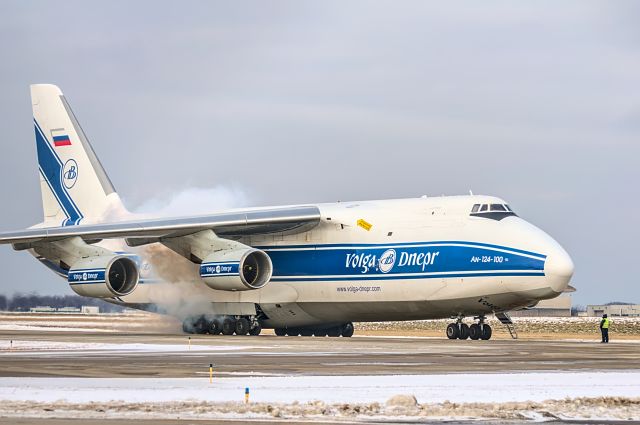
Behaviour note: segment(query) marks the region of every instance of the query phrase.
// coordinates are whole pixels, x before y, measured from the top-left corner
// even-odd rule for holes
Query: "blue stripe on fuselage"
[[[545,255],[531,253],[520,253],[507,247],[458,241],[454,242],[403,243],[379,245],[313,245],[294,247],[263,247],[264,251],[270,256],[273,264],[273,281],[312,280],[379,280],[445,277],[508,276],[544,276]]]
[[[534,256],[544,259],[546,255],[505,246],[478,242],[466,241],[432,241],[428,242],[403,242],[380,244],[369,243],[371,244],[348,243],[324,244],[316,245],[281,245],[259,246],[255,246],[255,248],[265,250],[279,250],[302,249],[317,249],[336,248],[345,249],[357,247],[365,247],[392,248],[400,246],[421,246],[440,245],[444,244],[449,245],[471,245],[481,247],[510,251],[516,253]]]
[[[270,281],[277,282],[298,282],[339,281],[368,281],[391,280],[403,280],[432,279],[437,278],[441,279],[450,278],[490,277],[502,276],[505,277],[528,277],[535,276],[544,277],[544,272],[486,272],[484,273],[462,273],[444,274],[442,273],[430,275],[415,275],[405,276],[383,275],[374,276],[370,275],[335,277],[314,277],[310,278],[292,277],[273,277]]]

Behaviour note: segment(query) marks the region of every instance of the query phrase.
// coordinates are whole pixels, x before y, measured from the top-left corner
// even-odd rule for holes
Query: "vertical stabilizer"
[[[46,84],[31,85],[31,92],[40,179],[44,213],[44,226],[65,226],[102,221],[111,210],[125,211],[122,204],[110,180],[95,153],[63,94],[57,86]]]

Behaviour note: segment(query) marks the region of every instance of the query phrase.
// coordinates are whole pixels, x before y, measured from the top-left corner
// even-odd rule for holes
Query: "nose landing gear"
[[[479,322],[470,326],[462,322],[463,318],[462,316],[458,317],[455,323],[450,323],[446,329],[446,334],[449,339],[459,339],[464,340],[468,338],[475,340],[481,339],[482,340],[489,340],[492,334],[492,330],[490,326],[484,322],[486,319],[484,315],[473,318]]]

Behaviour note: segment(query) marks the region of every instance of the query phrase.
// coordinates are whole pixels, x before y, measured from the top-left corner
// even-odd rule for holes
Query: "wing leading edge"
[[[292,234],[308,231],[319,223],[321,217],[319,209],[315,206],[299,206],[297,207],[254,209],[191,217],[167,219],[157,219],[62,227],[34,228],[16,232],[0,233],[0,244],[11,244],[18,250],[31,248],[33,243],[49,242],[78,236],[85,241],[94,241],[105,239],[124,238],[131,247],[156,242],[163,238],[170,238],[182,236],[209,229],[224,238],[285,232]]]

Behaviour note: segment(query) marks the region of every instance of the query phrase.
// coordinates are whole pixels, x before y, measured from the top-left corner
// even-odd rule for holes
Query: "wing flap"
[[[306,231],[316,226],[320,220],[320,210],[315,206],[299,206],[294,207],[244,210],[202,216],[168,219],[159,219],[61,227],[35,228],[14,232],[0,233],[0,244],[14,244],[15,249],[25,249],[33,243],[59,240],[78,236],[85,240],[112,239],[124,238],[132,246],[155,242],[161,238],[182,236],[208,229],[214,230],[218,235],[226,237],[264,234],[284,232],[297,233]]]

